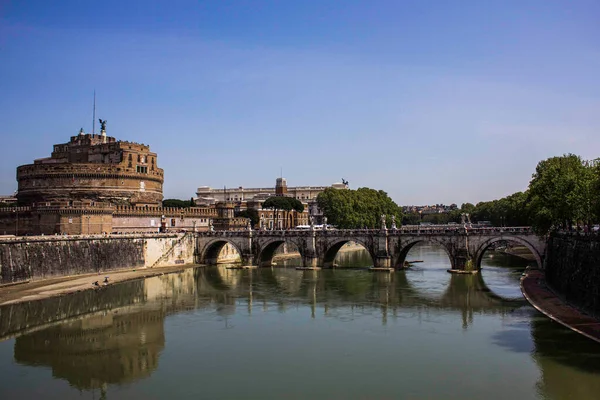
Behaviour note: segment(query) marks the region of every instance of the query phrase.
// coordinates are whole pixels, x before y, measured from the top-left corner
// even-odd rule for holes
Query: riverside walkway
[[[528,269],[521,280],[521,290],[524,296],[533,307],[553,320],[567,327],[572,330],[600,343],[600,320],[585,313],[570,305],[551,290],[547,285],[543,271],[536,269]]]

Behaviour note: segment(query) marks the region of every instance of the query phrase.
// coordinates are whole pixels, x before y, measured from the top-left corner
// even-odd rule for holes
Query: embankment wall
[[[113,235],[34,237],[21,237],[0,240],[0,284],[4,284],[62,276],[103,272],[123,269],[166,266],[180,264],[190,264],[194,262],[194,235],[181,233],[177,234]]]
[[[549,239],[547,251],[545,271],[546,280],[553,290],[562,296],[569,302],[589,313],[600,316],[600,235],[585,235],[566,233],[556,233]]]

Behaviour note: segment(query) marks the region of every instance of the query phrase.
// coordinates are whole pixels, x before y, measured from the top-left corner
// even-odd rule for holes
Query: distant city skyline
[[[539,160],[572,152],[587,160],[600,156],[600,81],[596,78],[600,65],[600,3],[593,1],[451,1],[427,2],[379,1],[198,1],[56,2],[30,1],[0,3],[0,133],[5,143],[0,150],[0,194],[8,195],[16,190],[16,167],[50,155],[54,143],[66,142],[82,128],[91,134],[93,93],[96,89],[96,118],[107,120],[107,133],[119,139],[148,144],[159,157],[159,166],[165,170],[164,198],[190,199],[198,187],[272,187],[281,167],[290,186],[327,186],[347,178],[351,189],[366,187],[383,190],[399,205],[449,204],[492,200],[526,189]]]

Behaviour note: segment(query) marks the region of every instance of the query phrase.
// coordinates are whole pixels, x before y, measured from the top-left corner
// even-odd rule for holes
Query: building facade
[[[197,197],[195,200],[197,204],[203,206],[213,204],[219,201],[229,201],[238,202],[256,199],[263,199],[280,194],[286,195],[308,203],[315,201],[318,194],[322,192],[329,187],[337,189],[347,189],[348,185],[341,183],[335,183],[330,186],[306,186],[288,187],[287,182],[285,178],[277,178],[275,187],[251,188],[245,188],[241,186],[233,189],[231,188],[215,189],[207,186],[199,186],[196,193]]]
[[[244,188],[240,186],[236,189],[214,189],[207,186],[202,186],[197,189],[195,202],[199,206],[209,206],[220,201],[228,201],[235,204],[236,211],[242,211],[248,209],[254,209],[258,211],[261,229],[287,229],[302,225],[309,225],[312,217],[313,224],[323,224],[323,213],[319,208],[316,200],[318,195],[328,188],[341,189],[348,189],[347,183],[335,183],[330,186],[308,186],[288,187],[286,179],[281,177],[276,179],[275,187],[255,188]],[[287,196],[300,200],[304,205],[305,210],[301,213],[291,211],[263,209],[262,204],[266,199],[273,196]]]

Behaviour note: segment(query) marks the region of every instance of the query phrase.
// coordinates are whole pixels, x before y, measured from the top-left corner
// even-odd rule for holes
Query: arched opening
[[[290,266],[297,266],[301,265],[301,254],[299,248],[295,243],[282,240],[275,240],[264,246],[259,255],[258,264],[261,267],[281,266],[285,267]]]
[[[396,260],[393,260],[393,266],[397,269],[402,269],[409,268],[422,261],[425,261],[424,256],[432,257],[432,262],[438,266],[442,265],[447,269],[453,268],[452,261],[452,256],[446,246],[440,243],[426,239],[417,240],[407,243],[401,248]],[[431,248],[437,249],[434,257]],[[440,249],[443,253],[439,251]]]
[[[425,238],[407,244],[402,248],[395,264],[397,268],[406,271],[399,274],[404,273],[409,286],[425,299],[437,301],[442,297],[447,290],[450,282],[451,274],[448,274],[447,270],[452,268],[452,257],[447,247],[442,244],[435,241]]]
[[[374,259],[372,255],[368,250],[367,247],[360,243],[348,240],[342,240],[330,246],[325,253],[323,260],[323,268],[333,268],[337,267],[342,268],[366,268],[374,266]]]
[[[521,299],[520,278],[522,273],[528,265],[536,264],[541,265],[541,260],[535,249],[528,243],[520,239],[508,238],[495,238],[489,240],[482,244],[476,254],[475,264],[478,269],[482,279],[485,283],[485,289],[504,299]]]
[[[532,244],[523,239],[516,237],[496,237],[498,238],[493,238],[486,241],[481,245],[477,251],[475,260],[477,268],[481,268],[481,262],[487,251],[491,249],[495,252],[501,252],[525,259],[530,262],[535,262],[538,268],[542,268],[542,261],[541,256]]]
[[[241,253],[237,247],[232,243],[225,240],[216,240],[206,246],[200,258],[200,263],[211,265],[216,265],[220,263],[232,263],[241,262]]]

